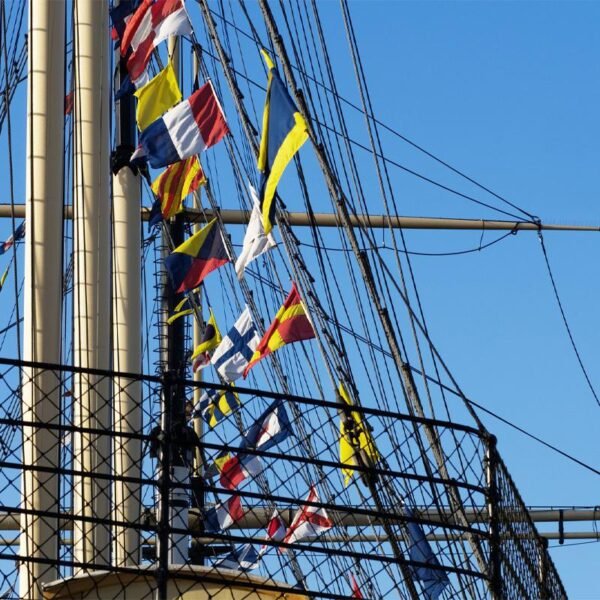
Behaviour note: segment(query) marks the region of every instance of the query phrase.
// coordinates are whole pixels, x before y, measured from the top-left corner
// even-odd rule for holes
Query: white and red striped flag
[[[144,0],[127,23],[121,39],[120,48],[121,55],[127,58],[127,68],[131,79],[133,83],[143,76],[153,50],[160,43],[172,35],[186,35],[192,33],[192,28],[184,6],[183,0]]]
[[[267,532],[265,538],[266,541],[274,541],[278,542],[283,540],[285,538],[287,527],[284,521],[276,509],[275,510],[267,526]],[[261,556],[268,550],[269,546],[263,544],[260,549],[259,554]]]
[[[283,540],[284,543],[292,543],[303,539],[315,537],[332,528],[333,524],[323,507],[316,507],[307,505],[303,505],[296,514]],[[316,503],[319,502],[319,497],[314,484],[310,489],[306,502]]]

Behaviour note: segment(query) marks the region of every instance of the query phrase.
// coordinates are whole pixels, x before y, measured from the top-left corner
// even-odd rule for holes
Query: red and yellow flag
[[[250,369],[259,361],[266,356],[287,344],[314,338],[315,334],[302,302],[295,283],[293,283],[292,288],[283,305],[279,310],[272,323],[257,347],[243,374],[245,379]]]
[[[154,193],[161,201],[161,212],[165,220],[170,218],[182,210],[182,200],[189,194],[194,192],[202,185],[206,184],[206,178],[196,155],[184,160],[171,165],[152,183],[151,188]]]

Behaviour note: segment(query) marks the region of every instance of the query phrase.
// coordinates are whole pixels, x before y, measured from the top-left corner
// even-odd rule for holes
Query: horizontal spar
[[[381,536],[369,534],[357,534],[359,535],[343,536],[327,535],[317,540],[320,542],[341,543],[343,544],[369,542],[387,542],[387,537],[384,533]],[[576,532],[539,532],[540,537],[550,540],[596,540],[600,541],[600,535],[594,531]],[[197,542],[204,545],[211,544],[224,544],[223,537],[217,538],[206,536],[195,538]],[[436,534],[430,534],[425,537],[430,541],[445,542],[451,539],[464,539],[460,536],[447,536]],[[0,546],[16,546],[20,545],[20,538],[18,536],[10,538],[0,538]],[[153,536],[143,541],[144,545],[152,546],[156,545],[156,540]],[[249,537],[248,542],[260,544],[264,541],[264,537],[253,538]],[[68,546],[73,544],[71,538],[62,538],[61,543]],[[508,536],[503,536],[507,539],[513,539]],[[528,535],[523,537],[528,540]],[[310,543],[309,539],[306,543]]]
[[[600,508],[574,507],[567,509],[554,509],[532,508],[528,509],[529,516],[533,522],[567,522],[600,521]],[[336,524],[345,527],[362,527],[372,525],[376,526],[382,524],[379,519],[360,514],[353,513],[352,506],[345,510],[335,509],[328,509],[328,514]],[[232,525],[232,529],[264,529],[272,516],[273,511],[262,506],[254,506],[247,509],[242,519]],[[447,523],[452,515],[451,511],[441,511],[431,508],[415,508],[412,513],[419,518],[442,524]],[[17,513],[12,514],[8,511],[0,511],[0,530],[6,531],[19,529],[20,517]],[[487,511],[484,507],[480,509],[467,509],[465,513],[468,523],[487,522]],[[287,522],[291,522],[296,512],[295,508],[278,506],[277,509],[281,517]],[[75,517],[70,513],[63,513],[60,524],[60,529],[71,531]],[[191,529],[197,529],[199,516],[197,509],[191,509],[189,515],[189,525]],[[516,512],[512,516],[513,521],[523,520],[524,515],[520,512]],[[366,507],[362,509],[375,510],[375,507]],[[506,513],[507,520],[510,513]]]
[[[372,215],[351,215],[350,219],[353,225],[377,228],[427,229],[450,230],[491,230],[519,231],[523,230],[536,231],[540,229],[547,231],[565,231],[596,232],[600,231],[600,226],[534,223],[530,222],[493,220],[398,216]],[[313,222],[320,227],[339,227],[337,215],[330,213],[315,213],[312,220],[308,213],[296,212],[291,212],[286,215],[291,226],[310,226]],[[221,209],[220,213],[224,224],[247,224],[251,212],[231,209]],[[25,205],[0,204],[0,218],[11,218],[14,208],[14,218],[25,218]],[[195,209],[183,210],[184,217],[191,222],[204,221],[214,217],[214,211],[210,209],[203,211]],[[141,212],[141,219],[147,221],[150,209],[145,208]],[[65,218],[72,218],[72,207],[65,207]]]
[[[600,510],[592,508],[574,508],[568,509],[550,509],[532,508],[528,509],[529,518],[535,522],[555,522],[596,521],[600,520]],[[377,518],[353,512],[352,506],[345,510],[335,509],[328,509],[328,514],[335,524],[344,527],[353,527],[376,526],[381,525],[382,520]],[[266,527],[272,515],[272,510],[259,506],[247,508],[243,517],[231,527],[242,529],[261,529]],[[453,521],[451,510],[440,511],[434,508],[414,508],[413,513],[416,517],[443,525]],[[487,523],[487,512],[486,508],[476,509],[465,509],[465,516],[468,523]],[[279,515],[287,522],[291,522],[297,509],[282,507],[277,507]],[[506,520],[516,522],[524,519],[524,513],[505,511],[503,515]],[[198,512],[191,508],[189,516],[189,524],[192,529],[197,526]],[[376,507],[360,507],[374,511]],[[395,521],[392,516],[390,520]]]

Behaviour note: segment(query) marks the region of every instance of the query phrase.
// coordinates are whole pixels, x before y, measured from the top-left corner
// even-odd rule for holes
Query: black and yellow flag
[[[180,301],[174,309],[174,311],[172,315],[168,317],[167,322],[168,325],[172,324],[175,321],[181,317],[193,314],[194,311],[193,308],[183,308],[188,303],[189,299],[187,296],[182,300]]]
[[[364,422],[359,412],[352,411],[348,414],[343,414],[340,423],[340,462],[348,468],[341,468],[345,476],[345,485],[348,485],[355,471],[352,467],[359,465],[364,466],[374,465],[379,459],[379,453],[371,434],[367,426]],[[338,388],[339,394],[342,399],[347,405],[352,406],[352,402],[343,384],[341,382]],[[357,458],[357,453],[361,453],[361,459]]]
[[[215,317],[211,309],[209,308],[210,316],[199,344],[194,351],[191,357],[192,361],[201,355],[215,349],[222,341],[222,336],[217,326]]]

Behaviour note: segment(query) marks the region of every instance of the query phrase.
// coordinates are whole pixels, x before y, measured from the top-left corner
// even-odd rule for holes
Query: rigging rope
[[[550,264],[549,259],[541,229],[537,231],[544,260],[550,280],[554,295],[566,330],[572,347],[585,380],[598,406],[600,407],[600,400],[592,383],[584,364],[570,328],[557,287],[555,279]]]
[[[504,197],[439,157],[433,153],[375,117],[371,113],[368,118],[411,146],[448,169],[522,214],[531,222],[536,222],[537,217]],[[251,35],[226,18],[224,14],[213,9],[209,11],[216,17],[232,28],[237,32],[252,41],[260,49],[263,45],[243,2],[239,3],[254,34]],[[321,88],[361,114],[365,114],[363,109],[326,85],[321,81],[309,74],[297,64],[291,64],[292,68]],[[400,168],[405,168],[390,161],[382,155],[383,159]],[[323,122],[320,126],[326,126]]]

